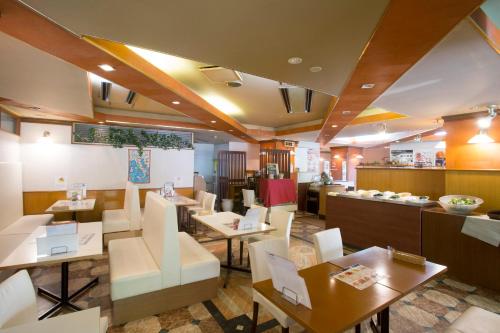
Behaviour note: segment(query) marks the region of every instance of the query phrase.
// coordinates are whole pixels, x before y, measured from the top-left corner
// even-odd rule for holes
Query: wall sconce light
[[[360,154],[359,154],[355,156],[357,157],[355,158],[359,159],[363,159],[364,157]]]
[[[334,157],[334,159],[340,159],[340,156],[337,154],[335,154]]]
[[[481,118],[477,121],[478,127],[480,128],[479,133],[473,136],[467,143],[474,144],[484,144],[496,142],[487,134],[487,129],[490,127],[493,120],[497,115],[497,110],[496,112],[497,106],[495,105],[490,105],[487,107],[488,111],[488,116]]]
[[[42,135],[37,141],[39,142],[37,143],[49,144],[47,143],[52,143],[52,140],[50,131],[45,130]]]
[[[469,144],[484,144],[496,142],[487,134],[486,130],[482,129],[481,129],[478,134],[477,134],[474,136],[469,140],[468,141]]]

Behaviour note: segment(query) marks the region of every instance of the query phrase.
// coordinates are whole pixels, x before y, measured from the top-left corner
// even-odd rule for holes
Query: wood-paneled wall
[[[483,199],[484,203],[477,211],[484,212],[495,209],[500,209],[500,170],[458,170],[412,169],[376,168],[357,168],[357,188],[366,190],[375,189],[383,191],[388,190],[396,192],[410,192],[416,195],[429,195],[432,200],[438,200],[440,196],[456,194],[477,196]]]
[[[446,193],[445,184],[445,170],[425,169],[400,169],[378,168],[357,168],[357,189],[402,192],[410,192],[416,195],[427,195],[433,200],[437,200]]]
[[[94,210],[89,212],[78,212],[77,217],[80,222],[101,221],[102,215],[102,211],[106,209],[123,209],[125,189],[117,189],[115,190],[91,190],[87,191],[87,198],[96,198],[96,202]],[[43,214],[47,208],[51,206],[56,200],[66,199],[66,191],[42,191],[38,192],[23,192],[24,215],[37,214]],[[193,188],[177,188],[176,193],[193,198]],[[139,189],[141,206],[144,207],[146,192],[159,189],[151,188],[153,189]],[[71,214],[63,213],[55,214],[55,220],[67,220],[71,219]]]

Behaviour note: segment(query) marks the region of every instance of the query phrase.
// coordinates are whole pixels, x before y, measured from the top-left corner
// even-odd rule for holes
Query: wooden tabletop
[[[79,223],[78,227],[79,241],[79,247],[77,251],[70,252],[63,254],[41,257],[37,257],[37,249],[36,238],[46,236],[46,226],[39,226],[34,232],[27,234],[16,234],[0,235],[0,269],[11,268],[21,268],[37,266],[50,263],[70,262],[85,259],[100,258],[103,252],[102,247],[102,222],[90,222],[88,223]]]
[[[178,195],[170,197],[166,196],[165,199],[173,203],[177,206],[190,206],[199,205],[199,202],[190,198],[183,196]]]
[[[10,328],[0,329],[0,333],[23,333],[28,332],[47,333],[60,332],[83,333],[100,333],[100,307],[95,307],[93,308],[71,313],[55,317],[16,326]]]
[[[364,250],[330,261],[330,263],[340,267],[345,268],[354,264],[359,264],[373,269],[382,274],[388,277],[378,281],[378,283],[398,291],[404,294],[408,293],[414,289],[430,280],[438,275],[443,274],[447,270],[446,266],[439,265],[428,261],[423,266],[392,259],[387,250],[379,247],[371,247]]]
[[[382,310],[402,297],[402,293],[377,283],[363,290],[359,290],[330,276],[331,273],[338,272],[342,269],[328,262],[298,271],[305,280],[313,309],[309,309],[302,305],[294,305],[282,298],[280,293],[274,289],[270,279],[253,284],[255,289],[303,327],[309,332],[326,333],[343,332]]]
[[[234,230],[229,224],[233,223],[234,219],[242,219],[244,216],[231,212],[219,212],[214,214],[208,215],[193,215],[192,217],[199,222],[214,230],[219,232],[224,235],[225,238],[233,238],[248,235],[266,233],[277,229],[270,225],[263,223],[259,223],[257,227],[252,229],[242,230]]]
[[[88,211],[92,211],[95,205],[96,199],[85,199],[83,200],[72,201],[70,200],[58,200],[44,212],[48,213],[62,213],[69,212]]]

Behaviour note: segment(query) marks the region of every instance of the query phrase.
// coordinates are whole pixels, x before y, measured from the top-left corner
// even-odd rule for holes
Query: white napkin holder
[[[74,252],[78,250],[79,241],[78,232],[73,234],[62,234],[40,237],[36,238],[37,252],[37,257],[42,257],[63,254],[70,252]]]

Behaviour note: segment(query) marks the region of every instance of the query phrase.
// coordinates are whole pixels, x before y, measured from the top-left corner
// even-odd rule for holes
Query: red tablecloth
[[[259,197],[266,207],[282,204],[296,202],[297,198],[296,187],[294,182],[290,179],[260,179],[259,193]]]

